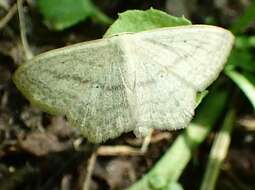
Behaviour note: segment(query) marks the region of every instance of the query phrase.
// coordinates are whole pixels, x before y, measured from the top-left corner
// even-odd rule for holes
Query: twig
[[[85,180],[83,184],[83,190],[89,190],[90,188],[91,179],[94,169],[96,161],[97,156],[98,155],[94,152],[91,156],[88,162],[87,171]]]
[[[147,150],[151,140],[151,135],[152,137],[153,130],[150,130],[149,134],[145,137],[143,144],[141,148],[142,149],[135,148],[131,148],[133,147],[123,145],[111,146],[100,146],[97,150],[97,155],[100,156],[135,156],[144,155],[144,154]]]
[[[153,136],[151,136],[150,143],[150,144],[154,144],[164,140],[169,140],[172,136],[173,135],[169,132],[165,132],[161,131],[158,133],[153,134]],[[137,138],[128,138],[127,137],[126,142],[129,144],[133,146],[143,146],[141,145],[145,142],[141,140],[143,139]]]
[[[71,179],[72,179],[70,174],[68,175],[64,175],[61,181],[60,188],[60,190],[70,190],[71,188]]]
[[[117,145],[119,146],[100,146],[97,151],[97,154],[100,156],[130,156],[139,155],[143,155],[143,154],[140,149],[138,149],[127,146],[121,145]]]
[[[143,153],[147,152],[149,144],[150,144],[152,135],[153,133],[153,129],[150,129],[148,134],[145,138],[141,148],[141,152]]]
[[[17,4],[14,4],[8,12],[0,21],[0,30],[5,27],[15,14],[17,10]]]
[[[0,0],[0,7],[6,10],[9,10],[10,6],[8,1],[4,0]]]
[[[26,36],[26,32],[25,19],[23,7],[23,0],[17,0],[18,10],[20,25],[20,29],[21,39],[25,54],[26,59],[31,59],[33,56],[33,54],[29,46]]]

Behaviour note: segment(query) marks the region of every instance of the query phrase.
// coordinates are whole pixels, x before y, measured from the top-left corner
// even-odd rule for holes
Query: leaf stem
[[[20,26],[20,31],[21,39],[25,54],[26,59],[31,59],[33,56],[33,54],[29,46],[26,36],[26,32],[25,19],[23,7],[23,0],[17,0],[18,11]]]

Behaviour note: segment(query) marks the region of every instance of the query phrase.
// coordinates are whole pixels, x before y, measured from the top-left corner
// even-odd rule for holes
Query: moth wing
[[[127,37],[123,38],[123,45],[129,61],[125,62],[127,64],[128,72],[125,82],[131,90],[136,101],[131,101],[130,105],[134,102],[132,107],[136,117],[135,120],[137,125],[134,131],[138,134],[146,134],[149,128],[168,129],[176,129],[186,127],[192,118],[196,104],[195,100],[197,91],[202,91],[207,87],[216,79],[223,67],[230,52],[233,41],[233,37],[231,33],[218,27],[194,25],[196,26],[182,26],[143,32],[134,34]],[[132,97],[132,93],[131,95],[127,97]]]
[[[190,26],[180,26],[139,33],[136,36],[143,48],[151,55],[153,51],[156,58],[153,58],[158,60],[159,64],[171,73],[175,74],[198,90],[201,91],[210,85],[218,76],[223,67],[232,48],[234,37],[229,31],[219,27],[203,25],[192,25]]]
[[[69,47],[51,51],[40,55],[20,67],[15,74],[14,81],[17,86],[30,101],[44,110],[52,113],[66,115],[71,125],[77,127],[91,142],[100,142],[110,138],[114,138],[124,132],[132,130],[130,124],[131,120],[125,92],[119,70],[123,61],[122,56],[118,53],[121,49],[110,39],[105,39],[87,43],[80,44]]]
[[[191,26],[163,29],[132,34],[127,34],[56,50],[38,56],[19,68],[14,77],[16,85],[30,101],[46,111],[66,115],[73,126],[78,127],[90,141],[99,142],[119,136],[121,133],[133,130],[137,133],[146,133],[149,128],[172,129],[186,127],[194,114],[196,92],[205,89],[218,75],[230,51],[233,38],[230,33],[215,27]]]

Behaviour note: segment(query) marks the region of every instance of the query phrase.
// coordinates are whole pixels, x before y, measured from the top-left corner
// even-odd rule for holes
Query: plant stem
[[[92,16],[93,20],[94,20],[99,23],[106,25],[111,25],[114,21],[113,19],[109,17],[97,8],[96,6],[92,5],[90,6],[93,6],[94,13],[93,14],[93,18]]]
[[[235,119],[235,112],[232,108],[227,114],[224,121],[223,126],[219,133],[218,134],[215,139],[210,153],[209,160],[207,167],[200,190],[214,190],[220,170],[222,164],[227,154],[231,139],[231,134]]]
[[[244,73],[242,74],[232,69],[228,69],[226,68],[224,72],[237,86],[241,89],[248,99],[252,105],[255,110],[255,85],[248,79],[251,79],[251,77],[254,81],[255,79],[253,76],[248,77],[248,75]]]
[[[19,17],[20,27],[20,31],[21,39],[25,54],[25,58],[29,60],[29,59],[33,58],[33,54],[29,46],[26,35],[26,31],[25,18],[23,7],[23,0],[17,0],[18,13]]]

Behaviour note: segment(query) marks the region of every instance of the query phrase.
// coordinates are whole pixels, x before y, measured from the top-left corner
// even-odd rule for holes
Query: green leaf
[[[255,108],[255,79],[254,75],[252,75],[247,72],[242,73],[242,74],[232,69],[230,69],[227,67],[224,72],[225,72],[226,75],[236,83],[236,84],[243,92],[249,100],[253,106],[254,110]]]
[[[255,36],[237,36],[235,40],[235,47],[238,49],[244,49],[246,50],[248,48],[254,48],[255,46]]]
[[[255,1],[252,1],[250,5],[241,17],[238,19],[236,21],[231,28],[231,31],[234,33],[241,33],[249,26],[252,21],[254,21],[255,17]]]
[[[255,64],[253,52],[253,48],[255,47],[255,36],[237,36],[235,42],[235,48],[232,50],[231,55],[228,60],[228,64],[227,65],[228,69],[240,69],[247,72],[255,72]]]
[[[245,71],[251,72],[255,72],[255,63],[254,58],[252,54],[249,50],[245,49],[247,50],[239,49],[236,48],[232,50],[231,55],[229,58],[227,66],[229,68],[236,69],[234,68],[243,69]]]
[[[198,106],[206,96],[208,94],[208,90],[203,90],[205,91],[199,92],[197,93],[196,100],[196,106]]]
[[[137,10],[132,10],[124,12],[120,14],[119,13],[119,18],[114,22],[106,32],[104,36],[104,37],[108,37],[114,35],[118,33],[129,32],[138,32],[148,30],[165,27],[170,27],[182,25],[190,25],[191,23],[190,21],[183,17],[175,17],[168,14],[162,11],[151,8],[145,11]]]
[[[184,189],[180,183],[176,182],[173,182],[169,184],[165,190],[184,190]]]
[[[109,24],[111,23],[111,19],[110,19],[97,9],[90,0],[74,0],[76,1],[70,0],[38,0],[37,3],[39,10],[42,14],[45,22],[48,27],[54,30],[62,30],[69,27],[74,25],[83,20],[90,17],[94,17],[94,19],[102,22],[105,24]]]

